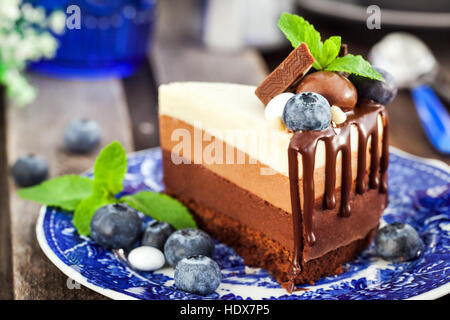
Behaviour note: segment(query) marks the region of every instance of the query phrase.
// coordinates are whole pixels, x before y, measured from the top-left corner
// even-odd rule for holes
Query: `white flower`
[[[19,106],[23,106],[27,105],[33,101],[34,101],[37,95],[37,89],[29,84],[26,80],[25,80],[22,87],[20,92],[17,95],[16,102]]]
[[[33,60],[37,58],[38,56],[39,51],[37,50],[36,45],[34,42],[34,38],[32,37],[26,37],[28,38],[23,38],[20,44],[15,50],[14,57],[16,61],[20,61]]]
[[[20,43],[21,39],[19,34],[15,33],[8,33],[10,34],[6,34],[3,40],[2,46],[9,47],[17,47]]]
[[[36,89],[29,84],[26,78],[22,73],[28,62],[38,60],[42,58],[52,58],[55,54],[58,47],[58,42],[49,31],[59,34],[64,33],[65,23],[65,14],[62,12],[54,12],[47,18],[45,10],[40,7],[34,7],[28,3],[22,4],[22,0],[0,0],[0,69],[2,72],[0,75],[0,83],[4,84],[7,88],[8,94],[15,100],[18,105],[24,105],[29,103],[36,97]]]
[[[34,23],[44,27],[46,26],[46,16],[45,11],[43,8],[39,7],[34,7],[30,4],[29,3],[25,3],[21,8],[24,17],[26,21],[30,23]]]
[[[48,32],[44,32],[46,33],[42,33],[39,37],[39,49],[42,55],[43,56],[48,59],[52,58],[55,54],[58,47],[58,43],[54,37]]]
[[[11,30],[15,25],[15,21],[8,19],[4,19],[0,12],[0,30]],[[0,0],[1,1],[3,0]]]
[[[66,22],[66,15],[61,11],[55,11],[50,15],[49,20],[49,26],[52,31],[57,34],[62,34],[65,32]]]
[[[7,86],[9,94],[14,97],[16,102],[18,106],[23,106],[29,103],[34,100],[37,93],[36,89],[29,84],[24,76],[16,69],[10,69],[3,75],[3,80]]]
[[[22,0],[0,0],[0,20],[11,20],[16,21],[21,15],[19,5],[20,7],[21,1]]]

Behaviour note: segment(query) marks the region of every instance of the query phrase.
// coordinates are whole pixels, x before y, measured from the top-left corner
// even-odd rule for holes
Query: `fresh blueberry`
[[[128,206],[123,204],[110,204],[102,207],[96,211],[91,221],[90,227],[91,235],[94,241],[103,246],[108,248],[117,249],[121,248],[126,249],[131,248],[137,241],[141,233],[142,223],[136,211]]]
[[[164,246],[164,253],[167,261],[172,267],[176,267],[177,263],[183,258],[194,255],[204,255],[210,257],[212,257],[214,253],[214,243],[210,236],[205,232],[198,229],[190,228],[185,228],[172,233],[167,240]]]
[[[375,237],[375,246],[377,254],[381,257],[386,260],[397,262],[406,261],[410,260],[419,256],[424,249],[424,245],[416,230],[409,225],[398,222],[396,222],[379,229]]]
[[[288,100],[283,112],[283,121],[287,129],[291,131],[306,130],[324,130],[330,125],[331,119],[331,109],[329,103],[322,95],[312,92],[303,92],[298,94],[297,94]]]
[[[14,164],[11,169],[11,173],[17,185],[21,187],[27,187],[39,184],[47,178],[48,174],[48,166],[46,160],[38,156],[34,155],[30,155],[23,157],[19,158]]]
[[[144,233],[142,240],[142,246],[149,246],[157,248],[162,251],[165,243],[169,236],[175,231],[173,227],[169,223],[153,220],[147,226]]]
[[[394,77],[390,73],[380,68],[375,67],[373,68],[382,75],[385,80],[385,82],[354,75],[349,76],[350,81],[354,84],[357,89],[359,97],[373,100],[383,105],[390,104],[397,94],[398,89]]]
[[[177,265],[175,271],[174,278],[177,288],[192,293],[202,295],[207,295],[212,293],[219,287],[221,280],[221,272],[219,266],[215,261],[208,257],[200,255],[184,257]]]
[[[87,153],[95,149],[99,144],[101,131],[99,125],[95,121],[89,120],[73,120],[65,130],[64,134],[64,138],[65,146],[69,151],[76,153]]]

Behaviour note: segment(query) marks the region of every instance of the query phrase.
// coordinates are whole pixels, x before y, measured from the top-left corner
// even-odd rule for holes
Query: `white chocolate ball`
[[[289,92],[285,92],[278,95],[273,98],[267,105],[265,109],[265,116],[268,120],[276,118],[282,118],[283,112],[283,111],[288,100],[294,96],[294,94]]]
[[[157,270],[163,267],[165,263],[165,258],[163,253],[158,249],[153,247],[147,246],[143,246],[133,249],[128,255],[128,262],[134,269],[142,271],[152,271]]]

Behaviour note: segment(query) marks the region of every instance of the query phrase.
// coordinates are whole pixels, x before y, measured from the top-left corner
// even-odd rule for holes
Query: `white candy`
[[[165,263],[165,258],[163,253],[159,249],[149,246],[142,246],[134,249],[128,254],[128,262],[134,269],[142,271],[153,271],[159,269],[163,267]]]
[[[292,93],[286,92],[278,95],[273,98],[267,105],[265,109],[265,116],[268,120],[276,118],[281,118],[286,104],[289,99],[295,95]]]
[[[331,107],[331,116],[332,122],[334,122],[336,124],[340,124],[345,122],[347,117],[345,113],[338,107],[334,105],[332,106]]]

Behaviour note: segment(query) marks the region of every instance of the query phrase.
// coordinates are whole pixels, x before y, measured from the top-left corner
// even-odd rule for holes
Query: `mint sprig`
[[[87,198],[81,201],[78,205],[75,211],[73,218],[73,223],[77,230],[80,235],[90,235],[90,223],[96,211],[103,206],[119,202],[105,190],[95,191]]]
[[[341,47],[341,36],[332,36],[322,43],[320,34],[310,23],[300,16],[287,13],[283,13],[280,18],[278,23],[279,27],[286,37],[291,43],[294,48],[298,47],[303,42],[305,42],[314,58],[313,68],[317,70],[337,71],[349,73],[381,81],[385,81],[381,74],[372,68],[369,62],[363,59],[360,55],[356,56],[349,54],[343,57],[337,58]]]
[[[94,167],[94,189],[98,191],[105,188],[112,196],[123,190],[123,182],[127,169],[127,163],[126,152],[119,142],[115,141],[103,149],[97,157]]]
[[[100,207],[117,202],[115,195],[123,190],[123,182],[127,169],[127,164],[126,153],[120,143],[115,141],[103,149],[97,157],[94,167],[93,191],[90,196],[79,203],[75,210],[74,215],[73,222],[80,235],[90,235],[90,221],[95,213]]]
[[[346,55],[338,58],[333,61],[327,66],[325,70],[330,71],[343,72],[347,72],[364,77],[375,79],[380,81],[384,81],[381,75],[371,67],[370,63],[363,59],[361,55],[355,56],[351,54]]]
[[[46,181],[36,186],[20,189],[18,194],[21,198],[39,203],[43,205],[58,207],[64,210],[71,211],[75,210],[78,204],[84,199],[90,196],[93,191],[93,182],[90,178],[74,175],[65,175],[67,176],[58,177],[48,181]]]
[[[195,221],[189,213],[186,207],[176,200],[167,195],[146,191],[142,191],[132,195],[122,197],[120,200],[127,203],[130,206],[139,211],[148,213],[148,215],[157,220],[169,223],[175,228],[179,229],[188,227],[197,228]]]
[[[321,54],[323,45],[321,41],[321,36],[319,32],[315,30],[314,26],[312,25],[302,17],[286,13],[283,13],[280,18],[278,23],[279,27],[286,37],[291,43],[294,48],[297,48],[303,41],[307,44],[309,49],[315,60],[312,66],[319,71],[322,67],[318,58],[322,55]]]
[[[58,207],[68,211],[74,211],[73,222],[75,227],[80,235],[90,235],[90,223],[93,216],[100,207],[110,204],[124,202],[139,211],[155,219],[169,223],[177,229],[190,227],[197,228],[196,223],[186,207],[179,201],[164,194],[148,191],[143,191],[135,194],[122,197],[118,199],[117,195],[123,190],[123,182],[127,169],[127,159],[125,151],[119,142],[113,142],[102,150],[97,158],[94,166],[93,179],[74,175],[69,175],[55,178],[44,182],[37,186],[18,190],[19,197],[48,206]]]

